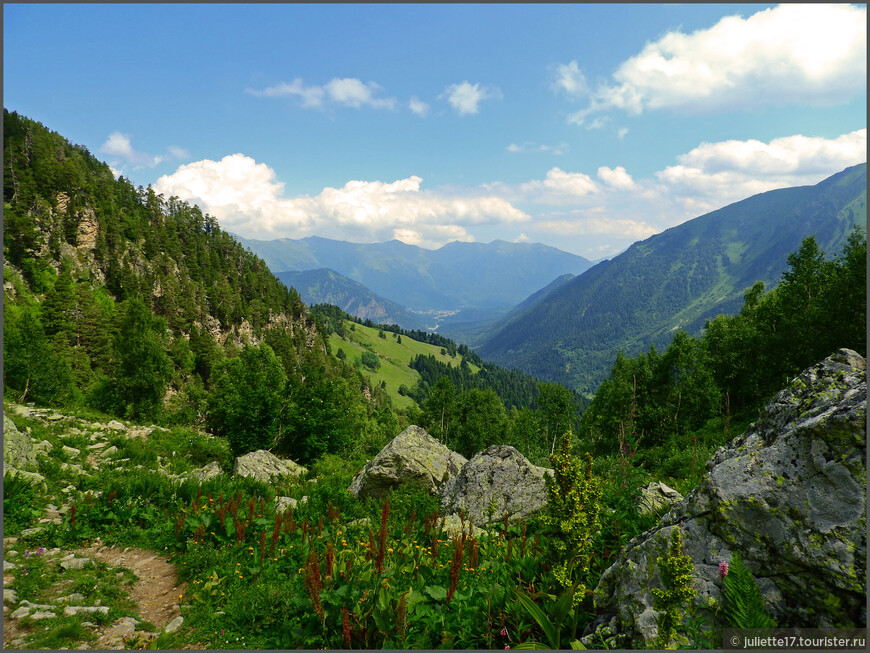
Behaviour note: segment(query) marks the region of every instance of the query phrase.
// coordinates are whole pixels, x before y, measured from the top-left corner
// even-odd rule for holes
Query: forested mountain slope
[[[363,430],[393,432],[397,426],[384,392],[367,386],[364,378],[350,366],[328,355],[325,338],[296,292],[280,283],[264,264],[196,207],[114,178],[111,169],[88,152],[32,120],[4,110],[4,395],[16,401],[93,408],[119,417],[206,426],[214,433],[231,437],[234,450],[275,446],[302,461],[344,446]]]
[[[789,253],[799,249],[802,239],[813,234],[824,251],[832,256],[841,248],[852,226],[866,224],[866,163],[849,168],[814,186],[783,189],[760,194],[674,227],[631,246],[625,253],[597,265],[555,291],[527,311],[498,324],[477,350],[485,359],[515,367],[539,377],[564,384],[583,392],[592,392],[604,378],[618,349],[631,355],[654,345],[665,346],[678,329],[697,334],[707,319],[721,313],[735,313],[742,304],[745,291],[759,280],[770,286],[777,284]]]

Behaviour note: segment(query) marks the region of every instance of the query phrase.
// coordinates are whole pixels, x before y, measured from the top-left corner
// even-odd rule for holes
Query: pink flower
[[[721,578],[723,578],[727,576],[729,567],[727,562],[724,561],[719,563],[719,573]]]
[[[503,627],[500,632],[501,636],[508,636],[508,634],[506,628],[507,627]]]

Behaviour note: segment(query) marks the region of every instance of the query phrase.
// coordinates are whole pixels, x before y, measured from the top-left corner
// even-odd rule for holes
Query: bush
[[[372,371],[376,371],[381,365],[380,361],[377,355],[371,352],[363,352],[360,360],[363,366],[364,366]]]

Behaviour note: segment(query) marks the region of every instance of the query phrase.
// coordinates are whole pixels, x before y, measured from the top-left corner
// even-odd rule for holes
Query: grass
[[[399,344],[397,334],[390,332],[384,332],[386,338],[379,338],[379,329],[345,321],[346,334],[343,338],[334,333],[330,335],[329,341],[333,354],[342,349],[350,362],[359,360],[364,352],[369,351],[377,355],[381,364],[375,372],[362,367],[363,373],[369,377],[373,384],[380,385],[383,381],[394,407],[402,411],[416,404],[412,399],[399,393],[399,386],[404,385],[411,390],[420,379],[420,375],[408,365],[416,355],[428,356],[433,354],[439,362],[458,367],[462,361],[459,355],[453,357],[441,353],[442,347],[416,341],[403,335]],[[470,364],[470,368],[475,374],[480,370],[477,366]],[[354,331],[350,328],[353,323]]]

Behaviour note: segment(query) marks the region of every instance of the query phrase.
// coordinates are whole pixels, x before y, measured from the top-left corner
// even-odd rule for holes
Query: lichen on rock
[[[504,445],[493,445],[473,457],[456,477],[447,482],[443,488],[441,506],[445,513],[458,513],[463,511],[474,519],[475,524],[485,525],[498,521],[506,514],[511,519],[524,519],[544,508],[547,502],[545,475],[549,469],[531,464],[515,447]]]
[[[378,453],[354,478],[348,490],[356,498],[371,496],[380,498],[384,497],[393,489],[401,485],[419,487],[433,494],[438,493],[445,482],[454,477],[467,462],[463,456],[447,448],[419,426],[411,425],[399,434]]]
[[[717,566],[737,551],[757,580],[767,610],[780,626],[836,627],[866,625],[866,360],[852,350],[842,349],[797,377],[766,406],[758,420],[727,446],[719,449],[707,464],[708,473],[691,493],[660,520],[658,526],[632,540],[603,574],[594,595],[600,623],[615,624],[625,644],[644,645],[655,639],[657,629],[651,589],[662,586],[654,561],[664,550],[672,529],[682,527],[686,552],[692,558],[699,605],[719,601],[721,582]]]

